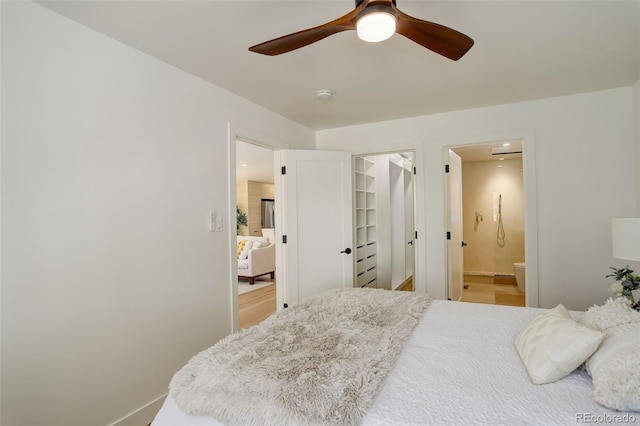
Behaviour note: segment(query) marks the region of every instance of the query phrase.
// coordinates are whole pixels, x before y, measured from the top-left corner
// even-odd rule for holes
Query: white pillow
[[[625,324],[638,322],[640,318],[640,312],[634,310],[631,306],[630,301],[622,297],[617,298],[610,298],[602,305],[596,305],[591,307],[580,317],[576,320],[581,323],[594,329],[602,331],[608,334],[608,329],[614,329],[619,326]]]
[[[610,409],[622,411],[640,411],[640,327],[636,327],[636,329],[627,334],[608,337],[603,343],[601,347],[587,362],[587,370],[592,377],[594,391],[590,394],[593,400]]]
[[[268,237],[261,237],[259,241],[258,239],[255,243],[259,244],[259,246],[257,247],[254,246],[254,248],[262,247],[267,247],[270,243]]]
[[[602,332],[592,329],[573,320],[565,307],[560,303],[558,306],[534,319],[516,338],[516,347],[529,375],[531,382],[535,384],[551,383],[569,374],[584,362],[590,355],[594,353],[605,336]]]
[[[247,240],[238,258],[239,259],[246,259],[248,258],[248,254],[251,249],[254,248],[254,241],[248,240]]]
[[[588,360],[586,364],[587,370],[592,377],[594,390],[590,396],[593,400],[610,409],[624,411],[640,411],[640,312],[634,310],[624,298],[610,299],[602,306],[592,306],[579,320],[582,324],[587,324],[604,332],[607,336],[597,351]]]

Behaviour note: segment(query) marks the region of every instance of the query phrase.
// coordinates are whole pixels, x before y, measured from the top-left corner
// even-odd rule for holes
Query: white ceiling
[[[270,149],[264,148],[253,144],[240,141],[236,141],[236,181],[244,181],[248,180],[257,182],[274,183],[274,151]]]
[[[419,1],[397,0],[397,7],[408,15],[449,26],[475,39],[475,46],[458,62],[443,58],[397,34],[385,42],[372,44],[360,41],[353,32],[339,33],[306,47],[280,56],[270,57],[249,52],[248,47],[267,40],[333,20],[354,8],[354,0],[242,1],[121,1],[44,1],[40,4],[72,19],[313,129],[323,129],[514,102],[631,85],[639,79],[640,39],[640,1]],[[331,89],[334,95],[330,102],[321,102],[314,96],[317,89]]]
[[[511,140],[487,144],[473,145],[469,145],[452,148],[453,151],[460,156],[463,163],[469,162],[486,161],[495,161],[522,158],[522,140]]]

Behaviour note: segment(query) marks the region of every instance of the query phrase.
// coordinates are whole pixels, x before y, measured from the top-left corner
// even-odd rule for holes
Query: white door
[[[452,300],[460,300],[462,296],[464,278],[463,259],[463,233],[462,210],[462,199],[461,158],[454,151],[449,150],[448,159],[448,172],[446,176],[448,201],[447,205],[448,209],[448,231],[450,236],[448,241],[448,297]]]
[[[388,160],[389,190],[390,226],[391,284],[391,289],[397,289],[404,283],[407,277],[406,272],[406,266],[407,262],[406,253],[407,240],[406,229],[409,225],[406,221],[405,186],[404,167],[402,163]],[[382,249],[386,244],[383,238],[384,234],[379,232],[378,239],[378,244]]]
[[[314,294],[328,289],[353,287],[353,227],[351,153],[342,151],[282,150],[280,154],[280,165],[286,168],[282,177],[282,189],[281,206],[283,214],[278,244],[282,249],[281,265],[285,272],[282,293],[283,300],[278,300],[278,309],[282,308],[284,304],[293,305]],[[286,235],[286,243],[281,239]]]
[[[415,241],[414,203],[415,193],[414,195],[413,170],[404,170],[404,187],[405,195],[404,199],[405,205],[405,249],[405,280],[414,275]],[[415,283],[413,287],[415,288]]]

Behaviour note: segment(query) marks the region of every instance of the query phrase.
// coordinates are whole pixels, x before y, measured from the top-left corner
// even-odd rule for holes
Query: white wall
[[[2,2],[2,253],[1,292],[2,425],[101,425],[113,423],[164,395],[172,374],[197,352],[231,332],[232,327],[229,259],[231,243],[227,233],[207,233],[207,210],[216,210],[228,228],[236,219],[230,217],[228,171],[228,123],[266,135],[283,146],[313,149],[314,132],[73,22],[31,2]],[[124,423],[148,424],[155,412],[148,410]]]
[[[358,154],[403,149],[413,145],[424,151],[424,190],[417,188],[419,237],[417,241],[420,258],[426,261],[426,290],[438,298],[445,295],[444,195],[443,170],[443,147],[511,138],[533,132],[535,136],[537,177],[539,306],[551,307],[561,302],[571,309],[583,309],[608,297],[606,276],[609,266],[616,264],[611,254],[610,221],[612,217],[632,215],[636,207],[635,169],[638,165],[635,149],[638,143],[634,138],[637,118],[633,113],[633,91],[630,87],[591,93],[383,122],[322,131],[317,134],[318,149],[346,149]],[[416,283],[419,290],[423,284]]]
[[[636,185],[635,189],[636,197],[636,209],[635,214],[629,216],[640,217],[640,79],[633,85],[633,94],[634,106],[633,113],[635,121],[635,132],[634,136],[635,144],[636,164],[635,168],[636,176]],[[623,263],[629,265],[637,274],[640,270],[640,261],[628,261]],[[634,295],[636,299],[640,298],[640,291],[635,291]],[[624,266],[623,264],[617,263],[616,267]]]
[[[633,90],[634,108],[633,112],[636,125],[635,128],[635,134],[634,136],[636,144],[636,156],[637,160],[636,165],[636,197],[637,202],[636,207],[636,217],[640,215],[640,79],[633,85]]]

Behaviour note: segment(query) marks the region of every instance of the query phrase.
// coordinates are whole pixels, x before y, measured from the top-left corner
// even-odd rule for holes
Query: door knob
[[[412,240],[408,242],[408,245],[413,245],[413,241]]]
[[[462,241],[461,245],[462,247],[466,247],[468,244],[466,242]]]
[[[349,248],[346,248],[346,249],[340,252],[340,253],[344,253],[349,254],[353,251]]]

